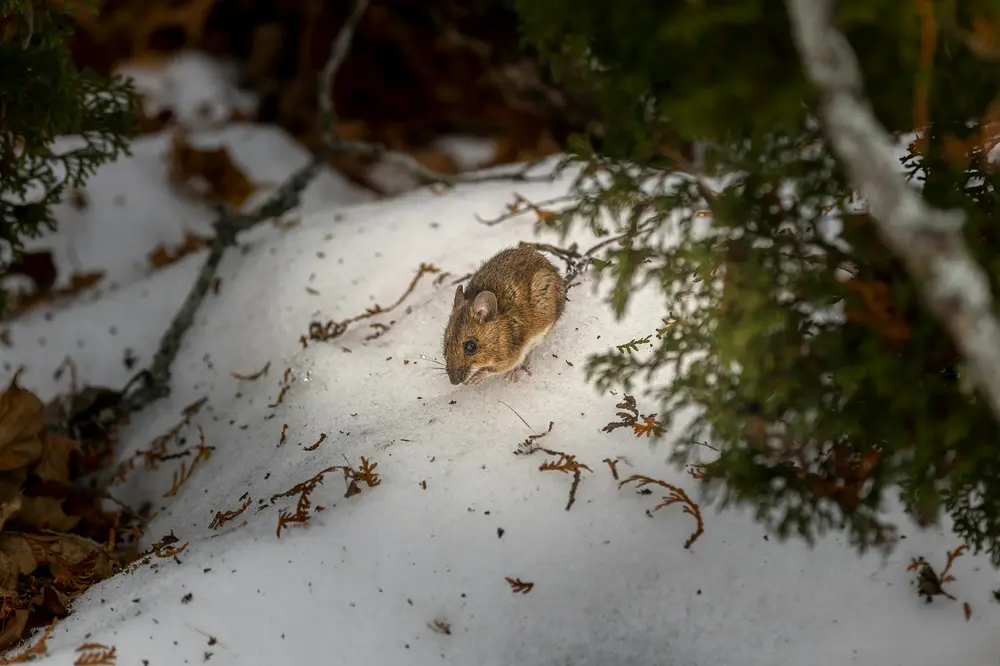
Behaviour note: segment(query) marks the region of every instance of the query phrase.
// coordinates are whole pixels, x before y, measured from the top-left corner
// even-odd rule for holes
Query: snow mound
[[[744,511],[701,508],[705,533],[685,550],[697,522],[676,504],[648,515],[666,493],[619,487],[604,459],[616,460],[620,478],[639,473],[677,485],[697,500],[694,479],[664,463],[670,441],[652,447],[628,427],[603,433],[623,395],[596,392],[583,376],[587,356],[653,331],[665,310],[657,291],[640,290],[622,321],[616,322],[588,280],[571,290],[565,314],[534,358],[532,376],[510,384],[497,377],[472,387],[453,387],[429,357],[441,358],[441,340],[457,279],[504,246],[537,239],[530,215],[487,228],[474,218],[501,215],[517,193],[532,201],[564,194],[570,175],[553,183],[483,183],[437,194],[426,188],[390,201],[329,208],[308,216],[298,228],[262,230],[223,258],[219,292],[208,295],[175,365],[173,394],[136,417],[123,434],[119,460],[126,460],[181,421],[185,406],[207,400],[169,449],[174,454],[203,440],[213,455],[198,462],[174,497],[166,497],[183,462],[189,469],[194,456],[168,461],[149,473],[139,465],[111,492],[130,505],[150,500],[157,511],[144,544],[173,532],[187,549],[98,584],[86,592],[49,639],[45,664],[71,664],[81,642],[116,646],[120,663],[315,664],[671,666],[996,663],[999,614],[990,594],[997,577],[984,559],[966,555],[956,561],[951,591],[960,601],[924,604],[910,585],[909,557],[923,554],[937,566],[957,540],[945,531],[919,531],[897,514],[905,539],[886,563],[874,554],[859,558],[834,535],[812,548],[768,538]],[[145,364],[205,257],[197,253],[162,271],[138,277],[112,294],[56,312],[32,314],[10,326],[15,348],[3,351],[6,367],[27,366],[20,383],[46,399],[67,388],[52,377],[67,350],[80,368],[80,383],[120,386],[131,373],[120,360],[126,346]],[[296,496],[272,499],[330,466],[360,466],[362,457],[376,465],[381,483],[345,498],[346,482],[336,470],[310,496],[316,511],[307,523],[277,530],[279,511],[295,511]],[[399,299],[424,263],[452,275],[424,274],[399,308],[353,325],[334,341],[300,343],[311,321],[342,320]],[[528,436],[548,431],[536,444],[571,455],[585,465],[569,511],[573,473],[539,468],[559,456],[512,454]],[[98,253],[104,230],[95,228],[87,236],[96,266],[113,260]],[[210,526],[217,512],[237,510],[249,499],[247,510],[217,530]],[[177,218],[180,204],[164,200],[148,206]],[[316,188],[316,201],[335,200],[330,181]],[[645,415],[658,409],[637,390],[638,410]],[[535,584],[528,593],[514,593],[509,580]],[[573,239],[586,248],[595,241],[581,230]],[[265,367],[270,370],[258,380],[236,379]],[[369,323],[391,324],[380,336]],[[967,621],[960,602],[973,606]]]

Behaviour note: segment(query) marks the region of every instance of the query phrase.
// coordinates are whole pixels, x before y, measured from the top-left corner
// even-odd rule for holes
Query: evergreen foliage
[[[106,79],[88,70],[79,70],[72,62],[66,40],[72,30],[72,12],[90,11],[76,2],[37,2],[33,0],[6,0],[0,10],[0,275],[23,248],[23,241],[56,228],[52,207],[71,189],[81,187],[98,166],[128,151],[127,140],[133,129],[133,112],[137,97],[129,81],[120,77]],[[54,138],[74,136],[73,145],[58,151],[53,149]],[[0,311],[4,305],[0,291]]]
[[[845,530],[858,550],[892,544],[895,526],[881,523],[879,511],[895,492],[920,524],[935,523],[944,511],[973,552],[985,551],[1000,565],[1000,461],[995,448],[1000,429],[979,397],[963,382],[960,358],[946,331],[924,310],[911,281],[858,208],[816,120],[815,93],[804,79],[783,0],[645,0],[584,4],[563,0],[516,0],[526,43],[539,51],[563,81],[591,92],[601,107],[602,144],[580,136],[575,157],[585,165],[573,206],[555,220],[564,229],[583,220],[599,235],[627,233],[596,265],[614,284],[610,305],[620,317],[636,284],[653,281],[662,288],[668,328],[648,349],[611,350],[590,359],[588,374],[603,389],[667,367],[677,374],[655,390],[662,419],[673,415],[671,457],[678,462],[696,462],[706,440],[719,449],[718,461],[703,467],[707,494],[754,507],[758,518],[781,536],[798,534],[810,541],[828,529]],[[984,165],[981,132],[986,131],[1000,87],[1000,66],[976,55],[971,45],[1000,41],[1000,6],[989,0],[922,0],[840,0],[837,17],[857,54],[874,111],[886,128],[900,136],[921,125],[927,131],[902,162],[907,174],[933,206],[962,208],[968,215],[967,236],[1000,294],[1000,228],[996,224],[998,174]],[[670,139],[702,140],[711,146],[694,180],[676,174],[690,168]],[[842,227],[839,240],[831,235],[826,206],[833,206]],[[711,224],[703,223],[699,210],[711,210]]]

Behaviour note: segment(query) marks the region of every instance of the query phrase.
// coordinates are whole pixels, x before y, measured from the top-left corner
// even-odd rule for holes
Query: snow
[[[428,357],[441,358],[441,338],[454,292],[451,283],[500,248],[525,240],[558,241],[551,233],[537,236],[531,214],[489,228],[474,219],[502,214],[516,193],[534,202],[565,194],[572,174],[552,183],[487,182],[437,193],[426,188],[374,203],[329,173],[310,189],[300,225],[282,230],[264,224],[221,261],[219,293],[207,296],[174,367],[173,393],[135,417],[123,433],[117,458],[123,461],[177,424],[185,407],[204,397],[208,403],[180,434],[192,445],[200,427],[213,451],[173,498],[164,498],[179,459],[148,473],[140,464],[112,493],[133,507],[150,500],[157,511],[142,544],[148,545],[171,531],[188,547],[175,559],[162,559],[92,586],[57,627],[39,664],[72,664],[79,644],[93,642],[116,646],[120,664],[299,664],[658,665],[997,664],[1000,613],[990,591],[1000,585],[986,558],[966,555],[956,560],[949,589],[960,601],[922,602],[911,585],[910,557],[925,556],[938,568],[958,540],[946,528],[920,531],[894,508],[888,514],[907,536],[886,561],[873,552],[860,558],[835,534],[815,546],[769,538],[746,511],[702,506],[705,532],[688,551],[683,546],[696,525],[675,505],[646,516],[662,497],[618,488],[603,459],[617,459],[620,475],[643,474],[685,487],[697,502],[696,481],[665,463],[670,438],[653,446],[627,429],[600,432],[615,416],[622,392],[598,392],[584,379],[586,357],[652,331],[667,310],[656,290],[639,289],[623,320],[615,322],[602,298],[608,287],[584,282],[570,291],[566,313],[534,356],[532,376],[510,384],[499,378],[455,388]],[[155,160],[164,138],[155,136],[91,181],[92,211],[76,220],[61,210],[62,229],[41,244],[73,249],[81,266],[108,270],[121,285],[56,309],[34,310],[9,325],[14,346],[3,350],[0,382],[24,365],[20,383],[47,400],[69,387],[52,375],[67,354],[77,363],[81,385],[121,386],[132,374],[121,361],[126,347],[145,365],[205,259],[200,252],[156,272],[136,269],[153,244],[178,240],[187,225],[205,224],[211,217],[170,190]],[[362,456],[376,463],[382,484],[345,499],[341,475],[332,472],[311,498],[326,509],[276,535],[278,510],[294,508],[295,498],[268,500],[331,465],[358,464]],[[279,132],[234,125],[217,135],[258,178],[275,181],[305,158]],[[398,309],[370,321],[396,324],[374,341],[364,320],[331,342],[298,342],[313,320],[343,319],[397,300],[424,262],[452,274],[439,285],[427,274]],[[528,435],[544,432],[551,420],[552,431],[536,443],[577,456],[586,466],[571,510],[565,510],[572,476],[538,468],[552,456],[511,454]],[[208,526],[217,511],[237,509],[245,492],[253,501],[246,513],[217,531]],[[127,190],[130,214],[112,217],[114,195]],[[536,584],[528,594],[513,594],[506,577]],[[585,248],[596,242],[582,227],[567,240]],[[256,382],[234,378],[230,373],[252,374],[267,364],[270,372]],[[634,393],[642,414],[658,411],[639,389]],[[280,405],[275,404],[286,367],[292,379]],[[450,624],[450,635],[433,631],[434,622]],[[60,268],[71,266],[65,248],[58,256]],[[961,610],[963,600],[973,607],[967,622]]]

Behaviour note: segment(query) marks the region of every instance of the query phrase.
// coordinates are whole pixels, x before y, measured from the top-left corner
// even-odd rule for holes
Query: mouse
[[[529,355],[549,333],[564,311],[566,300],[565,283],[559,272],[546,257],[531,246],[520,245],[501,250],[484,262],[472,276],[467,285],[457,287],[449,319],[444,334],[444,354],[447,374],[452,385],[475,384],[491,376],[503,374],[507,380],[519,381],[522,372],[530,376]]]

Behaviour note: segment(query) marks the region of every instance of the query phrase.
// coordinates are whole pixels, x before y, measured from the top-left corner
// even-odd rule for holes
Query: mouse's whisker
[[[422,354],[418,357],[429,362],[435,363],[443,367],[446,364],[442,360],[435,358],[429,357]]]

